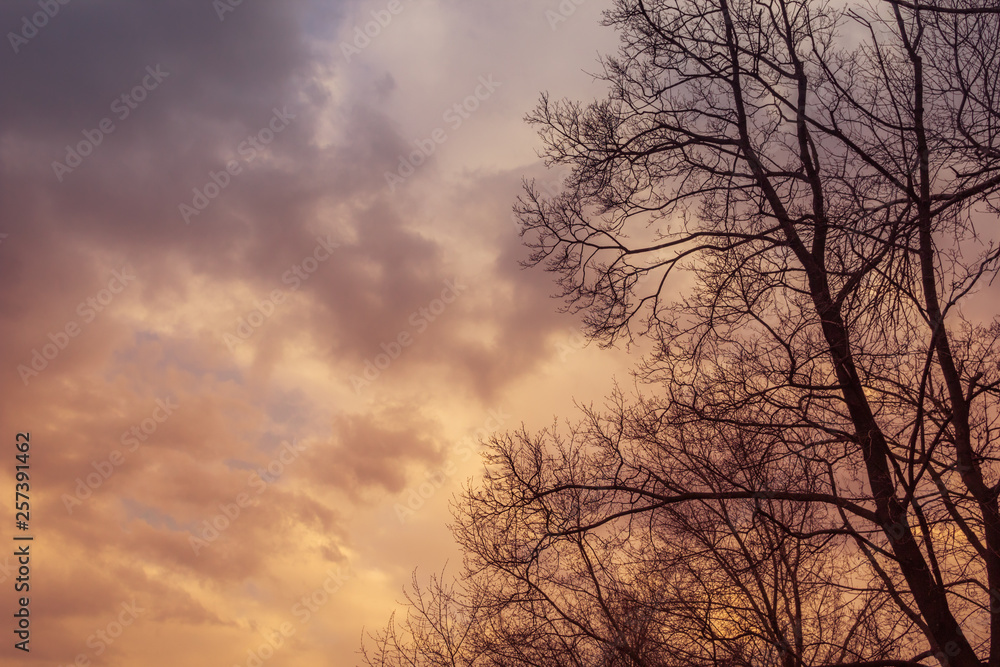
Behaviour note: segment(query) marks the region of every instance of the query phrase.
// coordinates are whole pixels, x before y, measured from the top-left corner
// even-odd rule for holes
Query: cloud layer
[[[536,161],[534,136],[520,121],[541,89],[582,98],[598,94],[582,71],[592,67],[595,46],[609,49],[614,39],[596,26],[600,4],[513,3],[479,5],[442,0],[383,2],[62,2],[55,0],[0,5],[0,25],[7,35],[0,73],[9,93],[0,98],[0,358],[0,420],[9,439],[19,430],[31,432],[32,654],[3,647],[4,664],[247,664],[270,650],[269,665],[351,664],[363,625],[384,622],[413,566],[437,570],[452,553],[446,530],[448,497],[477,469],[477,438],[521,422],[544,423],[579,399],[596,399],[626,366],[620,355],[581,348],[573,319],[558,314],[549,277],[517,268],[523,253],[509,210],[523,176],[553,179]],[[0,565],[5,589],[14,577],[9,556]],[[13,487],[13,467],[7,466],[0,483]]]

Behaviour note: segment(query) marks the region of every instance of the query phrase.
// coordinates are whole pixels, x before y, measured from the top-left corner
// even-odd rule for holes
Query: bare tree
[[[429,585],[422,587],[414,571],[410,591],[405,592],[407,615],[399,624],[392,615],[386,630],[367,636],[372,648],[363,645],[361,652],[366,664],[383,667],[393,666],[454,667],[476,663],[475,648],[470,640],[472,633],[479,623],[482,612],[482,601],[453,583],[445,583],[443,570],[440,576],[431,576]]]
[[[539,127],[549,163],[571,168],[563,193],[546,198],[529,184],[517,208],[534,264],[556,273],[568,307],[583,311],[593,337],[606,344],[647,336],[657,347],[639,368],[643,396],[614,395],[603,410],[588,409],[570,432],[514,433],[494,440],[486,482],[468,489],[457,508],[455,533],[468,558],[463,579],[492,612],[473,628],[477,664],[752,665],[1000,665],[1000,467],[997,460],[1000,322],[962,312],[962,305],[997,271],[1000,252],[977,228],[995,223],[1000,209],[1000,17],[996,1],[948,0],[927,6],[895,0],[849,7],[802,0],[618,0],[605,19],[622,37],[620,52],[603,63],[609,98],[589,105],[543,99],[528,120]]]

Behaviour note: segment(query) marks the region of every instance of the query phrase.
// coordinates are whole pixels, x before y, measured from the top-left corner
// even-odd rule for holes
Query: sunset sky
[[[600,24],[601,0],[452,0],[172,0],[168,1],[12,0],[1,3],[0,103],[0,422],[8,447],[0,478],[4,547],[0,561],[2,665],[252,665],[262,646],[268,667],[355,665],[362,631],[383,628],[416,567],[420,578],[461,564],[447,527],[449,498],[481,469],[478,440],[499,429],[540,428],[574,415],[574,403],[600,402],[616,381],[627,386],[635,354],[583,345],[575,317],[560,313],[552,275],[519,267],[526,254],[510,214],[523,177],[554,187],[559,178],[538,160],[539,139],[523,119],[542,93],[590,101],[604,92],[589,74],[618,38]],[[15,435],[30,431],[30,530],[15,529]],[[30,593],[16,593],[15,535],[31,534]],[[19,595],[30,597],[30,654],[14,649],[13,616]]]

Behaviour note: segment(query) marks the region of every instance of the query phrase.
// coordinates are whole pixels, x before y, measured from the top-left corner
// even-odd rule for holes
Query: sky
[[[461,560],[448,531],[450,498],[481,471],[480,440],[510,428],[538,429],[574,415],[574,403],[600,403],[635,361],[625,351],[585,346],[576,317],[560,312],[552,275],[519,267],[526,255],[510,212],[524,177],[555,189],[560,178],[538,159],[539,139],[523,120],[544,90],[556,98],[595,99],[605,91],[589,74],[616,44],[614,32],[600,26],[601,0],[459,2],[455,0],[170,0],[11,0],[0,3],[0,81],[0,420],[7,458],[1,468],[0,592],[3,665],[248,665],[312,667],[358,664],[361,635],[385,626],[413,573],[457,572]],[[17,528],[14,501],[27,503],[27,528]]]

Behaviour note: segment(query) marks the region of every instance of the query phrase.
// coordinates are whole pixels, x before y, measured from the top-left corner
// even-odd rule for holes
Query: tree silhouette
[[[412,651],[409,664],[382,652],[379,664],[520,665],[1000,665],[1000,467],[998,463],[1000,323],[991,313],[975,317],[961,308],[997,271],[1000,252],[977,228],[995,224],[1000,210],[1000,6],[996,1],[946,0],[928,6],[894,0],[844,6],[806,0],[617,0],[604,21],[621,35],[620,53],[603,61],[609,97],[586,106],[543,96],[527,120],[539,127],[547,163],[571,169],[558,196],[542,196],[529,182],[516,208],[534,265],[554,272],[568,308],[583,312],[592,337],[606,344],[645,337],[656,345],[636,371],[646,388],[639,397],[616,393],[571,428],[509,433],[493,439],[484,482],[466,490],[456,505],[455,534],[466,555],[462,581],[466,595],[442,601],[453,612],[469,604],[478,611],[464,627],[464,648],[442,663]]]

